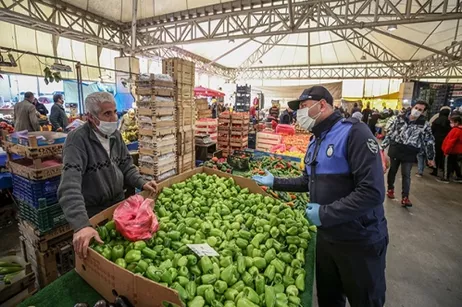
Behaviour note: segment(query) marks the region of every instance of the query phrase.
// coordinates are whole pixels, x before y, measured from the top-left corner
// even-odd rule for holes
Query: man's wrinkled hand
[[[143,190],[152,191],[150,192],[156,193],[157,191],[157,183],[153,180],[148,182],[143,186]]]
[[[88,251],[88,247],[92,239],[94,238],[97,243],[104,244],[104,243],[99,236],[98,232],[92,227],[86,227],[74,233],[73,240],[73,244],[75,253],[81,258],[84,259],[87,257]]]

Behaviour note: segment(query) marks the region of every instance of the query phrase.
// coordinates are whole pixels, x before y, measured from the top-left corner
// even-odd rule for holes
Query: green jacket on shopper
[[[68,125],[68,119],[63,106],[62,105],[58,103],[54,103],[54,105],[52,106],[49,118],[50,122],[51,122],[53,131],[57,131],[60,128],[64,131]]]
[[[71,227],[76,231],[91,225],[89,221],[90,217],[124,199],[124,184],[141,189],[146,182],[139,173],[135,166],[127,148],[118,130],[110,137],[110,156],[106,151],[88,122],[68,134],[63,151],[63,167],[60,185],[58,191],[59,202]]]

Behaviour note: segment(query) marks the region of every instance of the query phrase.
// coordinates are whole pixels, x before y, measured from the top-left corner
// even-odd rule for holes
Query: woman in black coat
[[[437,177],[438,170],[443,168],[444,155],[442,149],[442,145],[445,138],[449,132],[451,128],[450,126],[450,122],[448,118],[451,110],[444,109],[439,112],[439,116],[432,124],[432,132],[435,139],[435,160],[436,166],[431,174]]]

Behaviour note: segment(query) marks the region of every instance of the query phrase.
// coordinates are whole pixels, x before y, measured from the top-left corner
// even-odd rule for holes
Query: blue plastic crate
[[[26,203],[35,208],[39,208],[39,199],[45,199],[47,204],[53,204],[58,202],[57,192],[60,182],[60,176],[54,177],[49,179],[41,180],[32,180],[13,174],[13,195],[21,201]]]

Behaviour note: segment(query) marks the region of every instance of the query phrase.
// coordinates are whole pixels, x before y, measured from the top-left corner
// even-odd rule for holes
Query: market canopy
[[[207,88],[200,86],[194,88],[194,96],[214,97],[224,97],[225,95],[224,93],[219,91]]]

